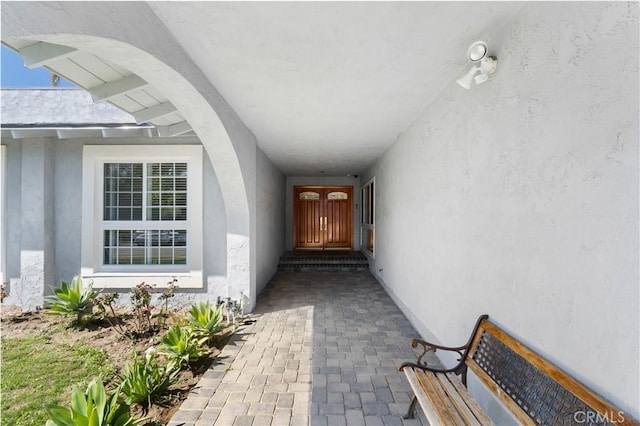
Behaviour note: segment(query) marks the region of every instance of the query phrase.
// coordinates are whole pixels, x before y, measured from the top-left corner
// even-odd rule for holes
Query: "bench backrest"
[[[522,424],[554,425],[569,424],[584,424],[639,425],[632,418],[588,389],[580,383],[515,339],[484,317],[478,322],[465,362],[467,366],[506,406]]]

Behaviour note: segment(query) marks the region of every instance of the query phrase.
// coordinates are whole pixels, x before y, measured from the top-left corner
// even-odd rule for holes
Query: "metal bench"
[[[413,418],[418,402],[431,425],[489,425],[494,424],[467,389],[467,371],[471,370],[504,405],[522,425],[552,425],[571,424],[638,425],[637,421],[600,397],[489,321],[486,314],[478,319],[469,341],[461,347],[447,347],[430,343],[420,339],[412,339],[412,347],[423,346],[423,351],[415,363],[407,362],[400,367],[400,371],[404,372],[415,395],[404,418]],[[428,352],[435,352],[439,350],[451,351],[459,355],[458,364],[450,369],[435,368],[427,365],[423,358]]]

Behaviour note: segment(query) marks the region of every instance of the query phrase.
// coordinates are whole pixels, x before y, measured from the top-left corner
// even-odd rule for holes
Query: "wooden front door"
[[[353,188],[349,186],[332,186],[328,187],[314,186],[294,186],[294,248],[299,249],[352,249],[352,209],[353,203],[352,196]]]

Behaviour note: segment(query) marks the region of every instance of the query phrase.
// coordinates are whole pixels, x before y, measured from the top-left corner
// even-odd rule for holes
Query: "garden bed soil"
[[[0,312],[2,338],[27,337],[46,335],[50,336],[52,342],[69,345],[81,342],[104,352],[117,371],[122,372],[127,361],[131,360],[134,353],[143,355],[148,348],[158,345],[158,337],[163,336],[168,328],[173,325],[174,318],[184,317],[187,312],[179,312],[166,319],[164,327],[133,339],[125,337],[115,331],[110,322],[97,316],[86,318],[79,324],[73,322],[73,317],[50,315],[44,311],[22,312],[18,308],[2,305]],[[165,402],[151,406],[146,414],[141,406],[132,405],[132,415],[139,417],[148,416],[151,420],[144,425],[166,425],[212,362],[230,338],[234,327],[231,325],[219,332],[213,340],[210,348],[211,354],[191,365],[189,370],[183,370],[179,373],[177,382],[171,386],[169,396]],[[124,325],[131,329],[133,320],[125,310],[117,310],[117,314],[124,321]],[[111,323],[116,323],[117,319],[111,318]],[[157,316],[153,321],[158,322]]]

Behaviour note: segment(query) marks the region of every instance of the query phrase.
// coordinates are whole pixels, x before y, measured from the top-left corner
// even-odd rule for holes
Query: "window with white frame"
[[[361,226],[361,247],[372,256],[374,256],[375,250],[375,178],[373,178],[364,185],[361,190],[361,203],[362,207]]]
[[[157,146],[85,146],[83,160],[83,275],[91,278],[97,286],[129,288],[142,280],[160,285],[176,276],[181,287],[202,287],[202,148],[198,146]]]

